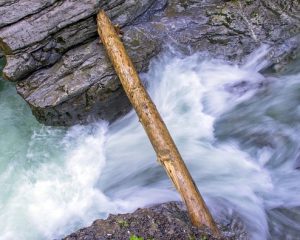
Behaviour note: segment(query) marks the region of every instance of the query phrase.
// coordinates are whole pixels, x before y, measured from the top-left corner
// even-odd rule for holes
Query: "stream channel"
[[[199,54],[188,57],[175,57],[170,53],[166,53],[153,60],[149,72],[140,76],[147,82],[148,90],[171,133],[192,175],[214,216],[220,219],[225,216],[239,217],[244,223],[252,239],[293,240],[300,239],[300,133],[300,62],[294,62],[280,74],[261,74],[260,70],[269,65],[265,58],[269,48],[263,45],[242,64],[237,66]],[[77,125],[69,128],[44,126],[37,122],[26,103],[17,94],[12,84],[0,79],[0,240],[29,239],[27,240],[60,238],[82,227],[90,225],[96,218],[105,218],[110,213],[123,213],[133,211],[137,208],[157,203],[180,199],[178,195],[164,171],[157,161],[153,150],[136,116],[133,111],[112,124],[100,121],[84,126]]]

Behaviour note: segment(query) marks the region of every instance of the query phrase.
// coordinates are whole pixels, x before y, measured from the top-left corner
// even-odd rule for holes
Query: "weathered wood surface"
[[[215,235],[220,235],[215,223],[190,174],[172,138],[149,95],[146,91],[140,80],[133,64],[126,51],[124,46],[109,19],[103,10],[99,12],[97,19],[98,25],[98,32],[105,47],[107,53],[121,82],[123,87],[143,126],[148,136],[157,155],[158,161],[162,164],[178,191],[181,195],[187,207],[192,223],[196,226],[201,227],[206,226],[210,228]]]

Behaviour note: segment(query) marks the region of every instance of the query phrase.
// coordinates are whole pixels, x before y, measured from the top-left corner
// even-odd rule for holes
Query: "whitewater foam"
[[[3,189],[0,199],[0,239],[48,239],[59,238],[81,227],[89,225],[97,218],[105,218],[108,213],[117,213],[128,212],[150,204],[180,199],[172,184],[156,160],[155,154],[134,112],[130,113],[109,126],[104,121],[84,126],[75,126],[69,129],[40,126],[28,113],[28,109],[19,98],[14,96],[13,102],[0,106],[1,111],[7,110],[14,117],[9,126],[6,118],[1,115],[0,120],[1,127],[9,129],[12,124],[17,128],[10,135],[6,132],[4,136],[11,136],[10,144],[13,145],[13,140],[18,138],[11,152],[3,137],[2,155],[0,165],[0,188]],[[273,164],[275,151],[269,146],[259,147],[252,144],[248,149],[243,143],[248,141],[233,134],[240,130],[250,130],[247,125],[240,125],[237,119],[225,121],[227,113],[235,112],[241,105],[255,100],[261,83],[268,80],[258,71],[268,65],[264,59],[269,49],[264,46],[254,53],[243,66],[232,65],[218,60],[204,60],[202,55],[196,54],[190,57],[175,57],[168,53],[153,61],[147,74],[142,74],[143,81],[147,82],[148,90],[170,131],[192,175],[214,216],[221,218],[226,214],[239,215],[245,223],[253,239],[267,239],[270,235],[270,223],[269,210],[281,206],[295,207],[300,205],[300,199],[292,193],[300,190],[290,179],[299,179],[299,173],[294,170],[290,160],[275,168]],[[13,115],[16,103],[26,115],[20,119]],[[1,91],[3,99],[12,94],[11,87]],[[256,109],[251,108],[251,114],[255,115]],[[290,174],[286,182],[280,179],[287,178],[286,174]],[[19,133],[18,129],[23,129],[23,135]],[[21,125],[27,120],[25,128]],[[251,140],[251,135],[245,135]],[[254,106],[259,108],[259,103]]]

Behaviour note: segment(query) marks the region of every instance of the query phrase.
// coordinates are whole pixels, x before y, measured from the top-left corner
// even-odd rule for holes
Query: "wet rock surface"
[[[161,53],[166,45],[170,45],[179,53],[189,55],[199,51],[211,56],[237,63],[242,62],[247,55],[262,44],[268,44],[270,48],[268,69],[278,71],[299,53],[300,2],[296,0],[280,1],[261,0],[233,1],[209,0],[184,0],[164,1],[144,0],[123,1],[69,0],[63,1],[47,0],[37,2],[33,0],[11,1],[0,1],[0,28],[0,45],[6,56],[7,64],[3,72],[6,79],[16,82],[18,93],[27,101],[38,120],[48,125],[70,125],[102,119],[112,121],[130,110],[130,105],[106,55],[102,45],[98,43],[95,18],[98,9],[102,8],[106,10],[114,22],[119,24],[124,32],[123,41],[139,72],[146,72],[151,59]]]
[[[64,238],[64,240],[106,240],[110,239],[127,240],[134,236],[139,237],[145,240],[149,239],[162,240],[172,240],[176,239],[185,240],[197,239],[202,240],[211,240],[215,239],[207,228],[199,229],[192,226],[188,218],[187,213],[184,209],[182,204],[178,202],[168,202],[170,203],[161,204],[151,207],[136,210],[134,213],[128,214],[111,215],[105,220],[97,220],[89,227],[81,229]],[[228,220],[225,224],[225,222],[218,226],[222,233],[222,237],[220,239],[236,240],[241,239],[245,240],[249,239],[241,223],[233,220]]]

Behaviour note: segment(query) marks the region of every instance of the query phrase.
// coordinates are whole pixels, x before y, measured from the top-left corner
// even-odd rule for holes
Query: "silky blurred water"
[[[211,59],[200,54],[185,58],[166,53],[152,62],[149,72],[141,76],[147,83],[148,89],[172,135],[199,188],[214,216],[221,219],[227,216],[238,216],[243,220],[252,239],[300,239],[300,173],[297,169],[300,156],[299,136],[300,118],[300,76],[297,64],[280,76],[264,76],[258,72],[269,63],[263,59],[268,51],[268,47],[263,47],[250,56],[245,64],[238,66]],[[104,218],[110,213],[128,212],[147,205],[180,199],[167,176],[159,165],[151,146],[133,111],[110,126],[102,121],[84,126],[76,126],[69,128],[47,127],[38,123],[31,114],[30,109],[16,93],[12,84],[0,80],[0,190],[0,239],[48,239],[59,238],[81,227],[89,225],[97,218]]]

